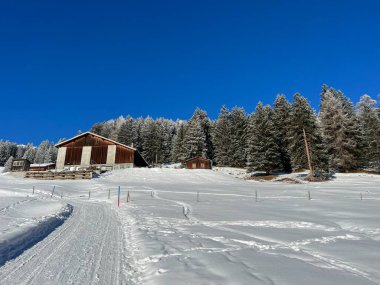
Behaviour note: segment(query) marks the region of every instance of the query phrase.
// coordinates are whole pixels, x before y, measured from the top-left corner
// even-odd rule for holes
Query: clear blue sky
[[[78,129],[85,131],[94,123],[123,115],[146,116],[188,119],[196,106],[204,109],[215,119],[223,103],[230,107],[238,105],[251,112],[259,100],[271,104],[277,93],[285,93],[290,100],[294,92],[300,92],[310,100],[317,109],[321,85],[325,83],[340,89],[355,102],[364,92],[375,98],[380,91],[380,1],[374,1],[145,1],[4,1],[0,2],[0,137],[20,143],[32,142],[38,144],[44,138],[55,141],[62,137],[72,137]]]

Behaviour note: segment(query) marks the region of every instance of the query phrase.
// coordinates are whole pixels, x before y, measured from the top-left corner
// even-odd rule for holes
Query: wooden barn
[[[208,159],[201,157],[195,157],[185,161],[186,168],[189,169],[211,169],[212,167],[212,161]]]
[[[148,164],[137,149],[117,142],[112,140],[90,132],[86,132],[84,133],[57,144],[58,152],[56,164],[56,169],[59,170],[65,169],[74,170],[83,169],[92,167],[102,170],[120,169],[134,167],[146,167]]]
[[[50,170],[55,169],[55,163],[44,163],[40,164],[31,164],[30,167],[29,171],[46,171]]]
[[[19,159],[13,159],[11,169],[11,171],[15,172],[20,171],[28,171],[30,167],[31,162],[27,159],[23,159],[21,158]]]

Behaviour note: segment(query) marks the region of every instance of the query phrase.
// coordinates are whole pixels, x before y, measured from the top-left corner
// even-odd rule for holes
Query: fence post
[[[110,190],[109,188],[108,195],[108,199],[110,199]]]
[[[53,191],[52,189],[51,197],[53,197],[55,189],[55,186],[53,186]]]
[[[130,202],[130,192],[128,190],[127,197],[127,203]]]
[[[255,192],[255,202],[258,202],[258,193],[256,189]]]
[[[363,200],[363,197],[361,192],[360,195],[361,200]]]
[[[120,205],[120,185],[118,188],[118,208]]]
[[[63,196],[63,195],[62,191],[61,194],[61,200]]]
[[[200,202],[200,198],[199,194],[200,194],[198,190],[197,193],[197,202]]]
[[[311,194],[309,189],[308,192],[308,199],[311,200]]]
[[[35,190],[35,186],[33,186],[33,189],[32,194],[34,194]]]
[[[91,193],[89,189],[89,192],[88,199],[90,199],[90,193]]]

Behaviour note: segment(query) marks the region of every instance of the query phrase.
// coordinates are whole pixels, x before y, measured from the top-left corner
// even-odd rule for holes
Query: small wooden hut
[[[55,169],[55,163],[44,163],[40,164],[31,164],[30,167],[29,171],[46,171],[48,170]]]
[[[212,167],[212,161],[209,159],[208,159],[201,157],[195,157],[185,161],[185,165],[187,169],[211,169]]]
[[[31,162],[27,159],[20,158],[18,159],[13,159],[11,169],[12,172],[27,171],[29,170]]]

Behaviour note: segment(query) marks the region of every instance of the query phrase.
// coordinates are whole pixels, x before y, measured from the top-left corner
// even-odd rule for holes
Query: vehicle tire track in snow
[[[10,261],[0,268],[0,284],[6,284],[121,284],[126,284],[124,274],[121,269],[122,262],[121,255],[123,237],[117,217],[109,205],[105,203],[77,202],[69,202],[75,206],[72,216],[60,227],[42,241],[15,259]]]

